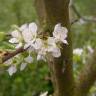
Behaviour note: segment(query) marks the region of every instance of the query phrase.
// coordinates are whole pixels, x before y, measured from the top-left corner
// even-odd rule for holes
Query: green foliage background
[[[50,81],[46,81],[45,79],[48,74],[49,74],[49,70],[47,64],[44,63],[46,62],[35,62],[29,66],[22,72],[18,71],[15,75],[14,74],[11,78],[6,71],[6,68],[5,68],[1,66],[0,69],[0,96],[34,96],[33,94],[46,91],[51,90],[52,87]],[[3,49],[9,49],[14,47],[7,42],[4,34],[10,32],[10,29],[12,25],[16,24],[20,26],[20,25],[25,23],[37,21],[37,17],[34,6],[33,1],[34,0],[0,0],[0,50]],[[89,45],[93,47],[91,48],[94,48],[96,43],[96,23],[93,23],[85,22],[82,24],[78,22],[71,26],[73,34],[73,43],[73,47],[76,48],[83,48],[84,50],[83,57],[84,58],[75,56],[74,63],[74,73],[76,77],[79,71],[83,66],[84,64],[83,59],[86,59],[89,53],[88,52],[85,48]],[[89,17],[96,17],[96,0],[74,0],[74,3],[77,9],[82,16]],[[94,86],[90,91],[90,92],[89,96],[96,93],[96,87]],[[77,18],[75,12],[74,14],[74,18]]]

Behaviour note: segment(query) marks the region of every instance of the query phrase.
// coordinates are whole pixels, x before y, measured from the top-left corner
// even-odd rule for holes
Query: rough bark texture
[[[72,61],[72,44],[70,28],[69,15],[69,10],[68,6],[69,4],[69,0],[35,0],[36,2],[35,1],[37,13],[39,17],[40,22],[41,24],[45,24],[44,31],[49,31],[53,29],[54,25],[58,24],[56,23],[61,23],[62,25],[67,27],[69,31],[68,33],[68,37],[67,39],[69,44],[63,46],[62,55],[60,58],[52,60],[49,64],[52,78],[52,80],[55,92],[54,91],[54,96],[73,96],[73,78]]]
[[[90,89],[94,83],[96,79],[96,48],[95,50],[89,59],[87,63],[81,71],[78,77],[76,84],[75,96],[87,96]]]

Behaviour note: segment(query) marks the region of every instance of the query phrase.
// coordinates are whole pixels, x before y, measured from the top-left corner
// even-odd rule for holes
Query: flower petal
[[[11,38],[9,41],[9,42],[15,44],[13,43],[18,43],[19,42],[18,39],[14,38]]]
[[[54,48],[54,50],[52,52],[52,56],[55,57],[60,57],[61,56],[61,52],[59,48]]]
[[[43,46],[43,43],[41,39],[39,38],[38,37],[33,45],[34,49],[38,50],[39,49]]]
[[[46,63],[46,58],[42,55],[38,54],[37,57],[37,61],[42,60],[44,60]]]
[[[27,63],[32,63],[33,61],[33,59],[30,55],[24,59]]]
[[[17,44],[15,48],[17,49],[23,46],[24,45],[20,42],[21,43]]]
[[[41,96],[47,96],[48,92],[47,91],[45,92],[40,95]]]
[[[28,26],[28,24],[23,24],[20,28],[20,30],[21,32],[25,30]]]
[[[20,67],[20,71],[22,71],[26,68],[27,64],[28,63],[22,63]]]
[[[53,36],[57,42],[60,41],[61,41],[61,42],[66,44],[67,42],[66,43],[62,41],[65,40],[67,37],[67,33],[68,31],[66,27],[62,27],[61,24],[57,24],[57,26],[56,24],[53,32]]]
[[[61,40],[64,44],[68,44],[67,40]]]
[[[30,23],[29,26],[29,31],[30,31],[35,34],[37,33],[37,27],[36,23],[32,22],[34,23]]]
[[[19,31],[15,30],[16,31],[11,32],[12,37],[20,39],[21,37],[21,35]]]
[[[28,42],[32,40],[32,34],[29,30],[29,28],[26,28],[26,29],[22,31],[22,34],[25,42]]]
[[[16,74],[17,69],[15,65],[13,65],[9,67],[7,71],[8,71],[9,75],[12,76],[15,72]]]

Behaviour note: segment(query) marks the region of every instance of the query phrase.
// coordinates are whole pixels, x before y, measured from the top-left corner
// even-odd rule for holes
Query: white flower
[[[17,49],[23,46],[24,45],[20,42],[21,43],[17,44],[15,48]]]
[[[47,96],[48,92],[47,91],[45,92],[39,95],[42,96]]]
[[[19,42],[18,39],[14,38],[11,38],[9,41],[9,42],[15,44],[13,43],[18,43]]]
[[[52,56],[55,57],[60,57],[61,55],[60,47],[59,49],[57,46],[55,40],[53,37],[49,37],[48,40],[48,49],[47,47],[48,52],[51,52]]]
[[[24,59],[27,63],[32,63],[33,61],[33,59],[30,55]]]
[[[8,66],[9,64],[10,66],[13,62],[13,60],[11,59],[8,60],[3,63]]]
[[[12,76],[15,72],[16,74],[17,69],[15,65],[11,65],[8,69],[9,70],[7,70],[10,76]]]
[[[37,56],[37,60],[42,60],[46,61],[46,55],[47,49],[45,47],[41,47],[41,48],[38,52]]]
[[[22,71],[26,68],[27,64],[28,63],[22,63],[20,67],[20,71]]]
[[[27,48],[35,41],[35,40],[37,36],[37,25],[35,23],[31,23],[29,24],[25,24],[23,25],[19,28],[11,33],[12,37],[9,41],[11,43],[17,44],[16,47],[17,48],[21,47],[22,45],[23,47],[23,43],[25,43],[24,48],[28,47]]]
[[[24,49],[28,48],[29,46],[32,47],[33,47],[33,43],[34,43],[37,37],[37,25],[34,23],[30,23],[25,30],[22,31],[22,34],[25,42]]]
[[[46,63],[46,59],[44,55],[40,54],[38,54],[37,57],[37,61],[42,60],[44,60]]]
[[[22,36],[20,32],[18,31],[20,30],[16,30],[11,32],[12,37],[17,39],[18,41],[22,39]]]
[[[41,41],[38,42],[36,46],[39,50],[37,50],[37,55],[38,53],[37,58],[37,60],[42,60],[46,61],[46,57],[49,52],[51,56],[52,55],[54,57],[60,57],[61,55],[61,53],[60,48],[57,47],[54,37],[48,37],[48,39],[46,40],[41,42],[41,45],[39,42]],[[39,44],[40,44],[40,45],[39,46]],[[38,46],[40,47],[37,47]]]
[[[28,25],[27,26],[22,32],[22,36],[23,34],[24,41],[28,43],[30,41],[34,41],[36,39],[37,35],[37,25],[35,23],[31,23]]]
[[[39,38],[37,38],[35,42],[32,46],[33,46],[35,50],[39,50],[43,45],[43,41]]]
[[[80,56],[81,56],[81,55],[83,51],[83,49],[81,48],[77,48],[73,50],[73,54]]]
[[[59,48],[54,48],[52,52],[52,56],[55,57],[60,57],[61,56],[61,52]]]
[[[24,24],[22,25],[21,25],[20,29],[19,27],[20,32],[22,32],[28,28],[28,24]]]
[[[22,34],[18,31],[16,30],[11,33],[12,37],[9,41],[11,43],[16,44],[16,48],[20,48],[23,44],[22,43]]]
[[[87,48],[90,53],[93,53],[94,51],[94,49],[89,45],[88,44]]]
[[[67,39],[66,41],[68,31],[67,28],[61,26],[61,24],[56,24],[53,32],[53,36],[56,40],[58,42],[59,41],[65,44],[68,44]]]

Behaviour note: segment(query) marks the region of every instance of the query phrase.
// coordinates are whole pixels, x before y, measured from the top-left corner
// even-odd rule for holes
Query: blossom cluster
[[[26,67],[27,63],[32,63],[33,61],[33,56],[31,56],[32,51],[34,53],[36,53],[36,56],[37,60],[42,60],[46,61],[47,56],[51,55],[52,56],[56,58],[60,57],[61,56],[60,45],[61,43],[66,44],[68,44],[67,39],[66,41],[68,31],[67,28],[66,28],[62,26],[60,25],[62,24],[56,24],[52,33],[54,35],[52,36],[44,36],[47,38],[44,38],[40,35],[39,34],[38,28],[36,24],[36,23],[33,22],[29,24],[25,24],[20,27],[16,28],[15,30],[11,32],[12,38],[8,41],[13,44],[14,44],[16,49],[21,48],[19,47],[23,47],[25,50],[26,48],[29,54],[25,59],[24,57],[24,61],[21,65],[20,70],[22,70]],[[16,72],[16,65],[11,62],[10,66],[8,70],[9,74],[11,75]]]

